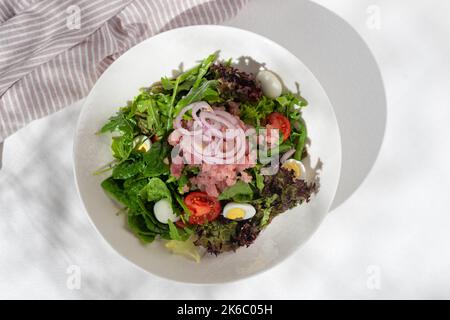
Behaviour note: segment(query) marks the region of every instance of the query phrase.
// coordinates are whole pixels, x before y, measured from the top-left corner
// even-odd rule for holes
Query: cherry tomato
[[[217,198],[210,196],[205,192],[192,192],[185,197],[184,201],[186,205],[189,209],[191,213],[189,220],[189,224],[203,224],[207,222],[215,220],[219,216],[221,212],[221,205]]]
[[[289,119],[287,118],[283,115],[277,112],[273,112],[268,116],[267,121],[267,125],[271,128],[280,130],[283,135],[283,142],[289,138],[291,131],[291,125]]]

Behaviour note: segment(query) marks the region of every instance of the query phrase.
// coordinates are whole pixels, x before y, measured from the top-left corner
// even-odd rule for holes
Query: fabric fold
[[[0,0],[0,17],[5,20],[0,25],[0,141],[32,120],[42,117],[58,110],[86,96],[98,78],[111,63],[131,47],[153,35],[177,27],[199,24],[217,24],[235,15],[248,0],[117,0],[113,1],[99,0],[69,0],[57,1],[58,5],[49,6],[50,0],[35,2],[31,0],[23,1],[22,7],[7,11],[3,10],[10,1]],[[54,14],[49,21],[46,11],[51,10]]]

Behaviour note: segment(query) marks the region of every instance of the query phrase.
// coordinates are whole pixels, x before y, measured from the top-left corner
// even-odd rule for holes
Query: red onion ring
[[[178,144],[186,161],[197,161],[216,164],[235,163],[245,157],[248,147],[247,138],[244,130],[247,129],[239,119],[227,112],[222,110],[212,109],[208,103],[201,101],[189,105],[182,109],[174,121],[174,129],[179,131],[182,136]],[[192,109],[193,126],[193,130],[184,128],[182,122],[184,114]]]
[[[288,160],[295,152],[295,150],[293,147],[291,150],[290,148],[287,152],[286,151],[283,155],[280,160],[281,165],[282,164]]]

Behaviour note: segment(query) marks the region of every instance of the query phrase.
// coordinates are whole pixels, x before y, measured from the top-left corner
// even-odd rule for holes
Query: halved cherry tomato
[[[270,127],[271,128],[280,130],[283,135],[283,142],[289,138],[291,131],[291,125],[289,119],[287,118],[283,115],[277,112],[274,112],[269,115],[267,119],[267,123]]]
[[[221,212],[221,205],[217,198],[210,196],[205,192],[190,192],[184,199],[185,204],[191,212],[189,219],[189,224],[203,224],[207,222],[215,220],[219,216]]]

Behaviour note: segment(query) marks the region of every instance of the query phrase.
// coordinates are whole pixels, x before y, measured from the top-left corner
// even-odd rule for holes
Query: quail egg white
[[[179,220],[179,216],[175,215],[173,211],[172,206],[169,200],[165,198],[156,202],[153,209],[155,217],[159,222],[167,224],[169,220],[173,222],[175,222]]]
[[[252,205],[248,204],[244,204],[240,203],[231,202],[227,204],[226,204],[223,210],[223,216],[228,219],[233,220],[246,220],[251,218],[255,215],[256,211],[256,210]]]
[[[260,82],[262,90],[265,96],[269,97],[270,98],[276,98],[280,96],[282,92],[282,85],[280,81],[277,77],[276,75],[269,71],[265,70],[260,70],[256,77],[256,80]]]
[[[151,143],[150,139],[146,136],[142,135],[138,135],[140,136],[135,137],[133,141],[134,148],[138,151],[143,152],[145,152],[144,153],[149,151],[151,147]]]
[[[303,178],[303,177],[305,173],[305,168],[302,162],[294,159],[290,159],[285,162],[282,165],[283,168],[294,171],[295,177],[296,178],[298,179]]]

